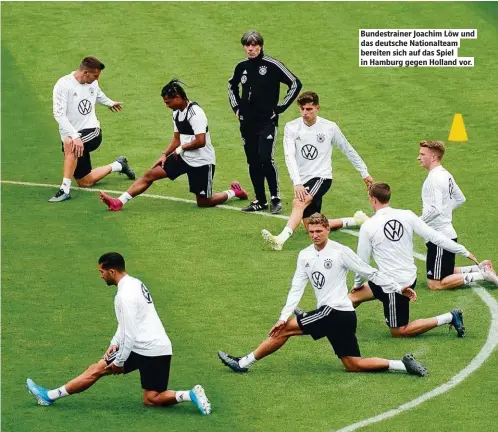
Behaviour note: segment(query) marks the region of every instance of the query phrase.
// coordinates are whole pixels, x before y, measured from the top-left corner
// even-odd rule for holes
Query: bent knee
[[[442,285],[440,281],[438,280],[430,280],[430,278],[427,282],[428,288],[431,290],[440,290],[442,287]]]
[[[144,397],[143,401],[143,405],[146,406],[150,407],[151,406],[155,406],[156,404],[154,400],[155,399]]]
[[[86,188],[93,186],[95,183],[94,181],[86,179],[76,179],[76,181],[79,187]]]

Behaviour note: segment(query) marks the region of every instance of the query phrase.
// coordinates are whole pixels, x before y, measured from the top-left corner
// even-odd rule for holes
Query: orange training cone
[[[449,134],[448,141],[460,142],[464,142],[468,141],[468,137],[465,128],[463,119],[462,114],[455,114],[453,120]]]

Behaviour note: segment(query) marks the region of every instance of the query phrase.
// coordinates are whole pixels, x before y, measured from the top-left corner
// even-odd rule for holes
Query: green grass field
[[[363,355],[395,358],[412,351],[428,368],[431,374],[423,380],[402,374],[347,374],[326,341],[292,340],[282,350],[258,364],[248,375],[237,376],[221,365],[215,354],[219,348],[240,356],[254,349],[275,322],[286,298],[298,251],[309,243],[304,231],[299,231],[280,254],[265,249],[259,236],[262,227],[279,232],[285,221],[221,209],[198,209],[192,204],[140,197],[128,204],[122,213],[109,213],[95,194],[74,190],[72,200],[58,205],[47,204],[53,189],[2,183],[2,426],[5,431],[125,430],[220,431],[328,431],[342,428],[399,406],[449,381],[475,357],[487,339],[491,321],[489,308],[470,288],[440,293],[429,292],[424,281],[424,264],[419,262],[419,300],[412,308],[412,318],[430,317],[460,305],[464,311],[468,334],[462,340],[442,327],[413,340],[392,340],[385,326],[379,302],[363,305],[358,311],[358,336]],[[226,83],[237,61],[244,57],[238,38],[249,28],[258,28],[265,37],[267,53],[280,59],[303,80],[304,90],[315,90],[321,97],[322,116],[336,121],[367,164],[373,177],[393,185],[393,206],[421,210],[420,188],[426,174],[416,163],[419,139],[446,139],[454,113],[462,113],[469,137],[468,143],[449,143],[444,161],[469,201],[456,213],[454,223],[460,239],[478,258],[498,261],[496,246],[498,128],[496,124],[498,12],[497,3],[104,3],[2,3],[2,180],[59,185],[62,161],[57,126],[52,116],[52,88],[59,77],[75,69],[84,55],[97,55],[107,64],[99,84],[110,97],[124,102],[125,111],[115,115],[100,107],[99,116],[104,132],[104,144],[91,156],[96,167],[125,154],[139,174],[147,170],[169,141],[172,131],[170,114],[160,99],[160,88],[174,76],[187,83],[188,96],[205,107],[217,156],[215,189],[224,191],[234,178],[250,186],[237,123],[227,102]],[[213,414],[205,419],[189,403],[162,410],[142,407],[139,375],[104,378],[87,392],[62,400],[48,408],[38,407],[24,386],[27,376],[50,388],[63,384],[101,356],[116,328],[113,303],[114,289],[99,280],[96,261],[102,253],[116,249],[126,257],[129,272],[147,283],[174,348],[170,388],[185,389],[202,382],[213,404]],[[498,391],[498,354],[495,350],[482,366],[454,389],[398,416],[363,428],[369,431],[496,431]],[[459,56],[475,56],[475,68],[358,68],[358,28],[477,28],[479,39],[462,41]],[[352,215],[357,209],[369,210],[363,183],[345,157],[337,151],[334,157],[334,186],[325,199],[323,211],[331,217]],[[156,183],[149,193],[191,199],[185,178]],[[286,215],[290,210],[293,189],[285,167],[280,139],[276,154]],[[100,188],[125,191],[130,182],[115,174],[103,180]],[[345,233],[333,233],[330,237],[356,249],[356,238]],[[299,115],[295,105],[282,116],[281,125]],[[312,293],[307,291],[301,305],[310,310],[315,305]],[[482,284],[496,300],[498,289]],[[417,238],[417,251],[424,252],[423,241]]]

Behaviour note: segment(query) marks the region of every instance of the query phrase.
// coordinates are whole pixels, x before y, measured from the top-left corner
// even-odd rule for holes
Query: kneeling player
[[[356,335],[357,320],[355,310],[348,296],[346,278],[348,270],[355,271],[389,291],[402,294],[414,300],[417,296],[409,286],[404,288],[364,262],[349,248],[328,239],[330,228],[328,219],[320,214],[313,214],[308,221],[308,231],[313,244],[301,251],[298,257],[297,267],[292,282],[292,286],[285,305],[281,312],[280,318],[271,330],[267,339],[260,344],[256,350],[242,358],[234,357],[220,351],[218,355],[222,362],[236,372],[247,372],[249,367],[257,361],[281,348],[291,336],[310,335],[316,340],[325,337],[329,340],[336,354],[341,360],[346,370],[353,372],[366,372],[384,370],[397,370],[424,377],[428,372],[411,354],[407,354],[400,360],[388,360],[381,358],[362,358],[360,352]],[[317,310],[304,314],[299,314],[294,318],[288,319],[292,312],[298,305],[308,281],[311,283],[317,300]]]
[[[196,195],[196,199],[198,207],[212,207],[222,203],[233,197],[247,199],[247,193],[243,190],[238,182],[233,182],[227,191],[213,194],[212,186],[215,170],[215,152],[211,142],[207,118],[202,108],[195,102],[190,102],[184,90],[179,84],[179,80],[172,80],[162,88],[161,95],[167,107],[173,110],[174,136],[166,150],[153,166],[124,193],[118,198],[114,198],[102,192],[100,194],[101,199],[111,211],[120,211],[127,202],[136,196],[146,191],[155,181],[165,178],[173,180],[184,174],[188,176],[190,191]]]
[[[201,385],[194,386],[191,390],[179,391],[167,390],[172,354],[172,346],[154,306],[152,298],[146,286],[139,280],[126,274],[124,257],[112,251],[101,256],[99,260],[99,269],[101,277],[109,285],[115,285],[118,289],[115,299],[115,309],[118,322],[118,328],[104,357],[81,374],[61,387],[49,390],[38,385],[28,378],[26,384],[28,389],[35,397],[40,405],[51,405],[57,399],[85,391],[103,376],[114,374],[126,374],[139,369],[143,391],[143,403],[147,406],[166,406],[188,401],[194,403],[204,415],[211,414],[211,405]]]
[[[308,218],[313,214],[321,212],[322,199],[332,185],[332,149],[334,145],[341,150],[361,175],[367,186],[373,182],[364,162],[342,133],[337,124],[319,116],[319,97],[316,93],[307,91],[301,94],[297,100],[301,113],[300,117],[286,124],[284,134],[284,143],[285,159],[289,173],[294,185],[294,198],[292,206],[292,211],[286,226],[279,235],[272,235],[266,228],[261,231],[264,240],[270,244],[273,250],[282,250],[284,244],[299,226],[302,220],[306,228]],[[338,229],[361,225],[368,217],[364,212],[358,211],[351,217],[329,220],[331,229]]]
[[[370,257],[372,253],[379,270],[390,277],[401,285],[415,287],[417,276],[417,268],[414,262],[413,239],[413,234],[417,233],[425,239],[452,253],[459,253],[475,262],[475,257],[464,247],[432,229],[412,212],[408,210],[394,209],[390,207],[391,189],[387,183],[376,182],[369,187],[368,196],[371,205],[376,214],[361,226],[358,243],[358,256],[366,263],[370,263]],[[354,288],[349,296],[355,308],[364,302],[377,299],[383,303],[385,320],[393,337],[413,337],[445,324],[455,327],[458,337],[464,337],[465,329],[463,323],[463,314],[459,308],[438,316],[409,322],[409,303],[407,299],[399,294],[386,292],[379,286],[370,281],[366,284],[363,277],[356,275]]]

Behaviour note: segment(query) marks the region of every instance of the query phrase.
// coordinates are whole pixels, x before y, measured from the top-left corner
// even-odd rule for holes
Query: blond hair
[[[329,228],[329,224],[328,220],[326,216],[318,212],[313,214],[308,218],[308,225],[321,225],[326,228],[328,229]]]
[[[439,160],[441,160],[442,159],[445,152],[445,144],[441,141],[428,141],[422,140],[424,141],[420,141],[420,147],[427,148],[438,154]]]

